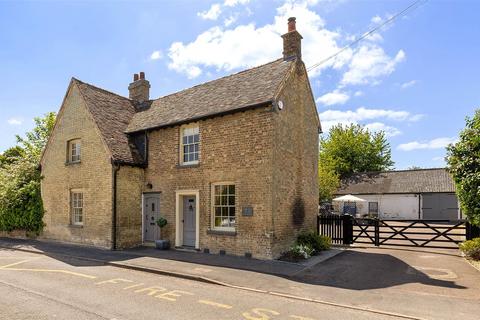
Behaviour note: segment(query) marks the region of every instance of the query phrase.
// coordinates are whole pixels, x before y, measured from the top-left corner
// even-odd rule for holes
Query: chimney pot
[[[296,29],[296,18],[291,16],[288,20],[288,32],[282,35],[283,41],[283,54],[284,60],[296,59],[301,60],[301,43],[302,37]]]
[[[145,73],[143,72],[138,73],[140,74],[134,74],[134,78],[132,83],[130,83],[128,88],[129,90],[129,98],[136,101],[141,103],[142,102],[149,100],[149,93],[150,85],[149,81],[145,79]]]
[[[291,32],[296,30],[296,18],[294,17],[290,17],[288,20],[288,32]]]

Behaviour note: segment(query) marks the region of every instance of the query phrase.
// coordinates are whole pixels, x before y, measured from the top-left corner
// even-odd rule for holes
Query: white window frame
[[[83,190],[77,189],[74,189],[70,190],[70,220],[72,225],[77,226],[83,226],[84,224],[84,195]],[[77,217],[81,217],[78,220]]]
[[[231,231],[231,232],[235,231],[238,221],[237,198],[238,191],[235,182],[219,182],[217,183],[212,183],[211,188],[211,225],[213,230],[226,231]],[[216,218],[216,207],[223,208],[234,208],[235,212],[234,219],[235,217],[235,222],[234,226],[216,226],[215,222]],[[235,189],[233,196],[234,196],[234,204],[225,204],[227,205],[222,204],[216,205],[216,200],[215,187],[220,186],[231,186],[233,185]],[[228,192],[226,196],[231,196]]]
[[[200,155],[200,142],[201,140],[199,126],[196,122],[193,124],[185,125],[180,128],[180,137],[179,141],[180,157],[180,165],[194,165],[199,163]],[[185,152],[184,151],[184,147],[185,145],[195,147],[196,145],[197,151],[190,152],[193,154],[197,153],[197,160],[188,161],[184,161]],[[198,136],[198,141],[187,142],[187,144],[184,144],[184,137],[186,132],[191,133],[186,136],[188,137],[192,137],[193,140],[195,136]]]
[[[81,160],[81,140],[79,139],[68,140],[68,162],[71,163],[79,163]]]

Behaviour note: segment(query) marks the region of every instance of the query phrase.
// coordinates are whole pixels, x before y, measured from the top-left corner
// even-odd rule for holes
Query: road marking
[[[151,296],[157,293],[163,292],[168,290],[164,288],[156,286],[151,286],[153,287],[150,287],[139,289],[133,292],[138,293],[139,293],[143,292],[148,291],[148,295]]]
[[[24,260],[20,261],[6,265],[0,267],[0,269],[5,269],[9,267],[21,264],[30,261],[28,260]]]
[[[232,306],[215,302],[214,301],[204,300],[198,300],[198,303],[200,303],[216,307],[228,309],[234,308]]]
[[[242,313],[242,315],[245,319],[250,320],[267,320],[271,319],[268,314],[274,315],[278,315],[281,314],[276,311],[268,309],[260,308],[255,308],[250,311],[255,315],[256,315],[261,317],[255,317],[250,314],[251,313],[246,312]]]
[[[143,283],[139,283],[141,284],[137,284],[125,287],[125,288],[122,289],[125,290],[126,290],[137,287],[142,286],[145,284]]]
[[[126,282],[132,283],[133,281],[131,280],[119,278],[113,278],[115,279],[106,280],[95,283],[95,285],[100,285],[109,283],[116,284],[120,283],[121,282],[125,283]]]
[[[96,279],[98,277],[94,276],[80,273],[64,270],[52,269],[31,269],[13,268],[1,268],[7,270],[19,271],[23,271],[42,272],[63,273],[66,274],[81,277],[92,279]]]
[[[294,315],[290,315],[290,318],[301,320],[314,320],[314,319],[306,317],[298,316]]]
[[[449,269],[440,268],[428,267],[413,266],[414,269],[425,271],[425,272],[430,278],[442,280],[443,279],[455,279],[459,277],[454,272]],[[429,271],[437,272],[441,274],[438,274],[427,272]]]
[[[165,299],[166,300],[174,302],[177,301],[176,298],[177,297],[181,297],[181,294],[190,295],[194,295],[194,294],[189,292],[178,290],[171,290],[173,291],[166,292],[159,295],[156,295],[155,298]]]

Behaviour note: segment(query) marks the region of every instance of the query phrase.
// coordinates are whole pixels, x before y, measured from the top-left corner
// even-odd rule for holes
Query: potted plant
[[[165,240],[159,239],[161,240],[155,240],[156,249],[165,250],[169,249],[170,245],[170,244],[169,240]],[[167,225],[167,221],[165,218],[161,217],[156,221],[157,226],[160,228],[160,239],[161,237],[162,233],[161,229]]]

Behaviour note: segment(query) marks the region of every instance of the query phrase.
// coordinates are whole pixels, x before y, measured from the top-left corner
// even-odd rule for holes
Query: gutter
[[[153,126],[140,129],[132,131],[124,131],[124,133],[129,134],[133,134],[141,132],[146,131],[156,130],[176,126],[207,119],[217,117],[223,116],[239,112],[243,112],[249,110],[261,107],[265,107],[270,106],[274,104],[274,100],[273,99],[254,104],[249,105],[239,108],[229,110],[216,113],[213,113],[201,116],[189,118],[189,119],[177,121],[161,125]]]
[[[113,169],[112,180],[112,233],[111,237],[112,241],[112,245],[111,249],[114,250],[118,249],[117,248],[117,174],[121,166],[112,161]]]

